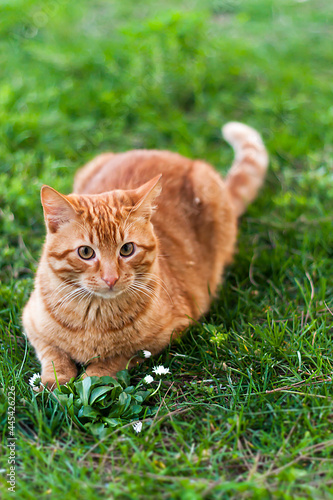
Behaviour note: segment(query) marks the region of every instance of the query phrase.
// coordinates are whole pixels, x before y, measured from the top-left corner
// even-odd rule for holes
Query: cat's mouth
[[[111,299],[115,298],[120,295],[125,291],[123,290],[105,289],[101,290],[94,290],[93,293],[96,296],[101,297],[105,299]]]

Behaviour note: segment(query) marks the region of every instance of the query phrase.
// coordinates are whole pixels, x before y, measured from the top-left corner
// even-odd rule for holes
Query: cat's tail
[[[226,178],[226,184],[232,197],[237,215],[240,216],[246,209],[247,205],[255,199],[259,190],[263,183],[265,176],[269,160],[268,155],[260,134],[254,129],[244,124],[237,122],[228,122],[222,129],[222,133],[224,138],[233,148],[235,152],[235,158]]]

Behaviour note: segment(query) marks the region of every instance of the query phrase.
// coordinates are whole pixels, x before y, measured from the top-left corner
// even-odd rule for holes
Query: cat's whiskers
[[[69,293],[69,291],[73,288],[69,285],[64,285],[66,286],[62,286],[60,289],[53,291],[51,295],[50,296],[50,302],[55,302],[60,301],[64,293]]]
[[[173,301],[166,287],[166,283],[158,276],[152,273],[143,273],[145,274],[140,274],[138,275],[138,279],[143,278],[141,277],[147,276],[149,280],[154,282],[160,286],[165,292],[168,296],[172,304],[173,302]]]
[[[158,299],[158,297],[153,295],[151,290],[149,290],[133,283],[128,289],[134,291],[135,289],[138,293],[139,291],[138,295],[139,297],[141,293],[150,299],[151,299],[154,297],[156,299]]]
[[[137,290],[132,288],[133,287],[130,287],[127,289],[127,293],[128,292],[130,297],[132,296],[136,297],[134,298],[142,299],[142,294],[140,294]]]
[[[52,310],[53,310],[56,308],[61,308],[66,302],[66,306],[68,306],[70,302],[72,302],[75,298],[79,298],[84,292],[85,294],[85,289],[81,288],[73,290],[70,292],[69,292],[63,297],[62,298],[60,302],[56,303]]]
[[[60,294],[60,296],[54,298],[53,296],[54,294],[51,295],[50,300],[55,303],[51,310],[54,310],[65,298],[65,301],[67,297],[75,291],[77,291],[77,289],[73,290],[71,286],[68,285],[68,286],[62,288],[58,290],[58,294]],[[69,287],[70,288],[69,292],[67,289],[67,291],[64,289]],[[64,294],[65,292],[65,296]]]
[[[129,288],[133,290],[135,290],[143,294],[144,295],[145,295],[149,298],[151,298],[151,294],[147,291],[142,288],[142,287],[134,285],[133,283]]]
[[[144,281],[138,279],[135,281],[135,285],[136,284],[147,290],[148,290],[152,293],[155,293],[157,297],[157,291],[155,286],[153,286],[153,284],[148,282],[148,283]],[[159,286],[158,282],[157,284],[156,282],[157,286]]]
[[[154,294],[158,297],[157,289],[156,288],[162,287],[160,283],[156,282],[154,283],[158,286],[157,287],[153,286],[153,283],[151,283],[152,280],[149,282],[138,279],[136,279],[135,282],[138,285],[149,291]]]
[[[63,289],[68,287],[71,286],[67,281],[65,282],[61,281],[58,285],[53,291],[51,295],[52,298],[54,294],[58,292],[58,293],[63,290]]]
[[[84,289],[83,288],[84,293],[80,299],[78,303],[78,305],[81,303],[84,298],[88,299],[88,300],[92,298],[94,294],[92,294],[94,293],[88,290]]]
[[[145,284],[137,280],[130,286],[133,288],[150,297],[150,298],[154,297],[157,300],[161,299],[160,298],[157,294],[155,290],[147,286],[147,284]]]
[[[155,299],[154,298],[144,292],[140,289],[136,287],[135,288],[131,285],[127,290],[130,294],[130,295],[132,294],[140,299],[142,299],[142,295],[148,296],[147,297],[151,300]]]
[[[162,286],[162,285],[166,287],[166,284],[163,280],[162,278],[155,274],[151,273],[139,273],[137,276],[138,279],[141,279],[148,278],[148,282],[151,281],[152,281]],[[166,293],[167,291],[165,287],[165,289]]]
[[[56,293],[62,293],[65,289],[66,288],[72,287],[79,284],[78,283],[78,282],[74,280],[67,279],[67,280],[62,281],[53,291],[50,297],[52,300]]]
[[[79,294],[70,298],[70,299],[66,304],[67,307],[74,299],[79,299],[77,306],[80,304],[83,299],[89,297],[89,293],[87,290],[83,289],[81,289]]]
[[[127,289],[127,293],[128,292],[130,296],[133,295],[139,298],[141,298],[140,295],[135,289],[131,288],[131,286]]]
[[[53,310],[61,308],[69,299],[73,298],[77,295],[81,293],[81,291],[79,290],[76,290],[69,292],[64,296],[56,303],[55,304],[52,309]]]

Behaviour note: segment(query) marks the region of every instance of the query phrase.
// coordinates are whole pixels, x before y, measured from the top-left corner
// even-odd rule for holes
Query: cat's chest
[[[142,343],[146,332],[151,330],[160,328],[161,324],[157,324],[152,320],[149,308],[132,307],[127,310],[121,308],[115,311],[109,307],[98,304],[91,304],[88,310],[82,312],[81,320],[76,316],[66,317],[66,322],[60,332],[58,329],[57,340],[58,347],[70,353],[71,357],[78,362],[85,363],[93,358],[99,357],[103,358],[127,354],[131,355],[138,350],[143,348]]]
[[[121,332],[125,331],[132,332],[137,332],[137,324],[143,321],[150,316],[151,310],[151,303],[143,301],[136,303],[124,303],[115,305],[101,302],[93,303],[89,304],[83,312],[82,321],[78,321],[78,326],[81,326],[82,331],[88,335],[93,331],[93,336],[106,336],[113,338],[117,338]]]

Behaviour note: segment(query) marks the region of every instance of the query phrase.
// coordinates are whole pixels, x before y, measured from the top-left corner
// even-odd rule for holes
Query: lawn
[[[2,499],[13,498],[8,483],[11,393],[15,389],[16,497],[22,499],[183,499],[333,499],[332,327],[333,323],[333,3],[321,0],[170,0],[135,2],[131,0],[82,0],[76,3],[65,0],[5,0],[1,2],[0,76],[0,429],[2,438],[0,487]],[[259,129],[270,152],[270,169],[261,195],[241,219],[237,253],[209,314],[191,328],[179,343],[171,346],[157,359],[149,359],[129,373],[134,387],[159,363],[171,371],[151,387],[156,392],[146,402],[142,431],[138,434],[127,421],[105,434],[93,433],[76,422],[54,398],[33,392],[27,381],[41,368],[22,331],[21,312],[31,290],[45,232],[39,195],[40,186],[45,183],[68,194],[76,169],[100,152],[145,148],[169,149],[191,157],[206,159],[224,174],[232,161],[232,150],[220,137],[221,124],[236,119]]]

